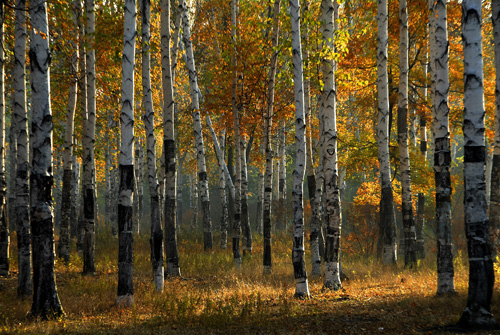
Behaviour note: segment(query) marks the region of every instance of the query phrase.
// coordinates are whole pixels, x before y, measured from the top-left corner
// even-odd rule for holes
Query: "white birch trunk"
[[[177,243],[177,219],[176,198],[177,194],[176,173],[176,145],[174,135],[174,121],[175,123],[172,72],[170,57],[170,2],[166,0],[161,1],[162,9],[161,25],[162,51],[162,79],[163,85],[164,107],[163,113],[164,135],[165,167],[165,247],[167,266],[167,274],[170,276],[180,276],[179,257]]]
[[[235,158],[235,174],[234,183],[235,187],[234,208],[233,231],[233,256],[236,268],[237,267],[241,266],[240,242],[241,230],[241,155],[242,155],[240,135],[240,128],[239,111],[237,91],[238,80],[237,65],[237,53],[236,46],[238,22],[237,21],[239,1],[237,0],[231,0],[231,38],[232,42],[231,61],[232,80],[231,89],[234,136]]]
[[[410,171],[409,143],[408,142],[408,81],[409,63],[408,58],[409,54],[408,27],[408,9],[406,0],[400,0],[399,5],[400,43],[400,48],[399,69],[400,67],[398,98],[398,135],[399,155],[401,175],[402,195],[402,210],[404,233],[404,255],[405,267],[412,268],[416,265],[417,260],[416,253],[416,230],[413,212]]]
[[[464,141],[464,192],[465,228],[467,240],[469,267],[469,283],[467,305],[458,323],[463,328],[486,329],[498,329],[500,326],[491,313],[491,301],[493,293],[494,277],[493,261],[491,257],[490,234],[489,230],[485,184],[485,163],[486,153],[485,149],[484,122],[485,111],[484,106],[482,44],[481,28],[482,16],[482,0],[463,0],[462,5],[462,30],[464,61],[464,119],[463,123]]]
[[[35,0],[30,3],[30,13],[32,28],[30,50],[31,83],[32,91],[32,123],[31,144],[33,149],[31,179],[31,211],[33,278],[33,303],[31,308],[30,315],[35,318],[39,317],[43,319],[63,317],[64,313],[57,292],[54,269],[55,262],[54,247],[53,209],[51,189],[53,183],[52,168],[52,131],[53,127],[50,98],[50,63],[49,32],[47,12],[47,2],[39,0]]]
[[[192,45],[187,6],[183,0],[179,0],[179,8],[182,12],[183,32],[183,42],[186,49],[186,63],[189,73],[189,77],[191,101],[191,105],[195,136],[198,168],[198,173],[203,221],[204,245],[204,250],[211,250],[213,246],[213,242],[211,222],[210,211],[210,203],[206,164],[205,161],[205,151],[204,146],[200,112],[199,99],[200,93],[197,81],[197,75]]]
[[[95,5],[94,0],[86,0],[86,11],[87,25],[86,29],[87,39],[86,65],[87,89],[87,115],[86,130],[83,144],[83,152],[84,182],[83,187],[84,227],[85,231],[83,243],[83,274],[95,273],[95,186],[94,182],[95,176],[95,161],[94,157],[95,139],[96,106],[95,67],[95,52],[94,48],[95,30]]]
[[[26,29],[26,4],[25,0],[18,0],[16,3],[16,9],[15,16],[16,20],[14,57],[15,61],[14,70],[14,106],[13,110],[14,118],[14,122],[18,131],[17,146],[17,156],[15,159],[17,163],[15,182],[16,196],[15,206],[16,208],[16,217],[11,219],[16,222],[17,232],[18,254],[18,296],[22,298],[27,298],[32,292],[31,265],[31,237],[29,203],[29,174],[28,161],[29,157],[26,97],[26,40],[27,36]]]
[[[121,142],[119,163],[120,177],[118,208],[119,243],[118,264],[118,288],[116,304],[125,307],[131,306],[134,302],[133,273],[133,241],[132,220],[134,193],[133,187],[134,177],[134,80],[135,54],[135,38],[137,34],[136,23],[137,10],[135,0],[126,0],[124,10],[124,30],[123,49],[122,72],[122,109],[120,118],[121,128]]]
[[[248,209],[248,190],[247,167],[246,152],[248,143],[245,136],[240,136],[241,162],[240,169],[241,167],[241,225],[243,232],[243,239],[242,243],[243,255],[252,254],[252,239],[250,223]]]
[[[73,39],[71,43],[73,50],[70,67],[70,87],[69,89],[64,143],[63,162],[63,178],[62,193],[61,216],[60,230],[59,251],[59,257],[63,260],[65,264],[69,264],[70,224],[72,219],[71,212],[73,189],[73,145],[74,119],[77,101],[78,81],[78,63],[79,59],[78,34],[78,28],[81,12],[81,0],[75,0],[72,2],[73,16],[73,30],[72,35]]]
[[[298,0],[289,0],[292,37],[292,48],[294,75],[295,107],[295,128],[296,150],[295,168],[293,172],[293,210],[294,214],[293,218],[293,240],[292,259],[296,284],[295,297],[302,298],[306,298],[310,297],[304,256],[305,252],[304,243],[303,191],[303,183],[305,171],[305,158],[306,154],[305,135],[306,128],[304,110],[303,73],[303,67],[301,45],[300,20],[300,5]]]
[[[280,0],[275,0],[274,5],[273,14],[272,48],[268,84],[267,99],[265,120],[264,133],[265,159],[264,186],[263,217],[263,258],[264,274],[271,273],[272,264],[271,233],[272,224],[271,221],[272,195],[273,163],[273,154],[271,142],[271,135],[274,109],[275,79],[278,53],[279,31],[279,16],[281,4]]]
[[[219,137],[220,148],[222,153],[221,157],[218,157],[219,171],[219,185],[221,205],[220,224],[221,237],[220,244],[221,249],[227,249],[227,237],[229,220],[228,213],[228,206],[226,192],[226,178],[225,169],[227,169],[225,162],[224,152],[225,148],[225,130]]]
[[[324,83],[322,105],[323,103],[323,135],[325,140],[322,153],[323,157],[323,167],[325,182],[325,205],[326,223],[325,250],[325,270],[324,287],[335,290],[339,290],[342,286],[340,278],[340,245],[341,223],[340,200],[338,168],[336,113],[336,106],[335,63],[333,57],[335,51],[334,40],[335,33],[334,20],[334,4],[332,0],[323,0],[321,4],[321,20],[323,24],[322,30],[323,34],[323,49],[326,55],[322,60],[322,70]]]
[[[282,121],[279,128],[278,147],[279,169],[277,172],[278,178],[278,185],[277,183],[278,191],[278,215],[276,218],[277,222],[277,226],[286,231],[288,220],[286,206],[285,202],[286,196],[286,168],[285,137],[285,121]]]
[[[163,232],[160,217],[159,186],[157,177],[156,156],[156,140],[154,131],[155,121],[151,84],[151,74],[150,34],[151,26],[150,22],[151,10],[151,4],[150,0],[140,0],[142,31],[142,82],[143,94],[144,120],[146,135],[148,180],[150,196],[150,204],[151,234],[150,240],[151,252],[151,260],[155,287],[158,292],[163,291],[164,285],[163,239]]]
[[[393,199],[389,153],[389,109],[388,86],[387,56],[388,38],[388,17],[387,0],[378,0],[377,20],[378,24],[377,55],[377,83],[378,109],[377,132],[378,155],[380,170],[381,193],[380,212],[381,237],[383,240],[383,264],[391,264],[395,263],[397,259],[396,246],[396,230],[394,213],[393,208]]]
[[[448,59],[448,36],[446,24],[447,20],[446,9],[446,1],[436,1],[433,9],[436,16],[433,23],[435,41],[434,45],[435,54],[431,55],[433,74],[436,80],[434,92],[433,107],[433,129],[435,148],[434,170],[435,174],[436,192],[437,253],[437,271],[438,275],[437,294],[446,294],[455,292],[454,288],[453,249],[451,233],[451,190],[450,167],[451,160],[449,130],[449,111],[448,102],[449,82]]]

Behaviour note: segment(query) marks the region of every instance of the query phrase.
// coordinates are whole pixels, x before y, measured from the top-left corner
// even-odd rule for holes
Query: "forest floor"
[[[21,301],[16,298],[17,272],[16,236],[12,240],[12,275],[0,279],[3,285],[0,294],[0,333],[11,334],[253,334],[452,334],[457,331],[443,327],[457,322],[466,304],[468,269],[466,258],[459,252],[455,260],[455,283],[458,295],[436,298],[435,254],[429,254],[426,260],[415,270],[404,270],[401,262],[395,267],[384,267],[372,258],[345,256],[343,262],[344,271],[350,278],[343,283],[343,289],[336,292],[322,289],[322,278],[309,277],[311,299],[298,300],[293,297],[295,288],[291,260],[291,239],[285,234],[275,236],[273,242],[273,263],[272,274],[263,276],[262,255],[262,238],[255,235],[253,254],[244,258],[242,267],[238,270],[233,267],[231,243],[226,251],[217,247],[218,239],[214,239],[214,252],[204,252],[201,237],[181,238],[179,242],[182,278],[170,278],[166,280],[164,293],[155,292],[149,258],[149,241],[147,236],[136,238],[135,245],[134,272],[135,304],[132,308],[124,309],[115,306],[117,287],[117,251],[118,241],[109,234],[98,234],[96,246],[96,275],[81,276],[82,260],[74,252],[69,266],[56,262],[56,273],[59,296],[66,314],[66,318],[49,321],[31,321],[25,317],[31,306],[31,299]],[[500,296],[497,283],[492,304],[492,312],[500,321]],[[310,254],[306,253],[306,262],[310,263]]]

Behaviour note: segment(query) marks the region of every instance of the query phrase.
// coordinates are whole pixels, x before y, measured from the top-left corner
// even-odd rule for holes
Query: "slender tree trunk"
[[[302,298],[310,297],[304,257],[304,236],[303,185],[305,170],[305,158],[306,154],[305,135],[306,128],[304,110],[303,73],[303,66],[301,46],[300,19],[300,5],[298,0],[290,0],[289,3],[291,20],[292,42],[292,48],[294,75],[295,107],[296,112],[295,123],[296,154],[295,167],[293,174],[293,210],[294,214],[293,227],[293,240],[292,259],[296,284],[295,297]]]
[[[65,136],[63,159],[63,177],[62,194],[60,234],[59,245],[59,256],[67,266],[69,263],[70,252],[69,248],[70,240],[70,223],[72,219],[71,211],[73,192],[73,143],[74,121],[77,100],[78,74],[78,31],[78,23],[80,19],[81,7],[81,0],[74,0],[72,4],[73,10],[73,40],[71,43],[73,51],[70,68],[70,85],[67,110]]]
[[[244,255],[252,253],[252,239],[250,223],[248,209],[248,189],[247,166],[246,151],[247,147],[247,143],[245,136],[241,136],[240,146],[241,150],[241,166],[240,164],[241,170],[241,226],[243,230],[243,240],[242,247]]]
[[[398,101],[398,140],[402,190],[402,210],[404,233],[404,253],[405,267],[413,268],[416,264],[417,260],[416,253],[416,231],[413,213],[410,172],[410,165],[408,137],[408,74],[409,70],[408,55],[409,50],[408,43],[408,9],[406,0],[400,0],[399,7],[400,37],[400,59],[399,57],[400,67]]]
[[[0,50],[0,275],[9,275],[9,257],[10,235],[8,223],[6,216],[7,215],[6,206],[7,188],[6,190],[5,157],[5,86],[4,81],[5,77],[4,68],[4,49]],[[3,2],[0,5],[0,45],[4,46],[4,13]]]
[[[206,164],[205,161],[205,153],[200,113],[199,98],[200,93],[197,81],[197,76],[193,52],[189,22],[187,7],[184,1],[180,0],[179,7],[182,13],[183,31],[183,42],[186,49],[186,63],[189,74],[192,113],[194,126],[194,131],[196,143],[199,182],[201,201],[203,222],[204,244],[204,250],[211,250],[213,246],[213,242],[211,222],[210,211],[210,203]]]
[[[28,148],[27,116],[26,99],[26,39],[27,35],[26,30],[26,4],[25,0],[17,0],[16,5],[15,19],[16,17],[14,59],[15,57],[14,74],[14,95],[13,122],[18,130],[18,139],[10,145],[17,144],[17,158],[12,157],[12,160],[17,162],[15,182],[16,187],[16,199],[15,203],[16,211],[16,215],[11,219],[16,222],[18,251],[18,287],[17,292],[19,298],[26,298],[32,293],[31,262],[31,237],[29,203],[29,176],[28,161],[29,157]]]
[[[264,189],[264,176],[265,176],[262,165],[259,168],[258,175],[257,196],[256,213],[256,217],[255,228],[258,234],[263,235],[263,211]],[[263,157],[265,154],[265,150],[259,149],[260,153]],[[264,148],[263,144],[260,148]]]
[[[64,312],[60,303],[57,291],[54,270],[55,257],[54,252],[54,227],[52,209],[52,196],[51,192],[53,180],[52,173],[52,131],[53,127],[50,103],[50,74],[49,65],[50,61],[49,34],[47,11],[47,2],[39,0],[35,0],[30,2],[30,12],[32,28],[30,50],[31,83],[32,89],[32,133],[31,133],[33,153],[31,180],[31,215],[33,254],[33,303],[30,313],[32,317],[46,319],[64,316]]]
[[[163,239],[163,232],[160,217],[159,186],[157,177],[156,158],[156,140],[154,130],[155,118],[153,104],[151,84],[150,43],[150,32],[151,26],[150,22],[151,10],[151,4],[150,0],[140,0],[142,32],[141,42],[142,52],[142,79],[144,116],[144,120],[146,135],[147,157],[148,179],[150,198],[150,208],[151,230],[150,244],[151,248],[151,259],[153,274],[153,278],[156,290],[160,292],[163,291],[164,285]]]
[[[486,154],[485,150],[484,123],[483,72],[481,24],[482,20],[481,0],[463,0],[462,5],[462,31],[464,58],[464,121],[463,125],[464,137],[464,194],[465,226],[469,263],[469,283],[467,305],[459,321],[459,325],[464,328],[499,329],[499,325],[491,313],[491,301],[493,293],[494,279],[493,261],[492,261],[485,186],[485,162]]]
[[[495,96],[495,132],[491,173],[490,202],[489,213],[490,225],[492,228],[493,242],[494,244],[492,249],[495,255],[499,255],[500,233],[500,1],[492,1],[492,17],[495,52],[496,83]]]
[[[279,31],[279,16],[281,4],[281,0],[275,0],[274,4],[273,15],[272,48],[268,84],[267,100],[266,109],[264,133],[265,157],[266,158],[264,178],[264,191],[263,214],[263,240],[264,244],[263,249],[263,259],[264,273],[271,273],[272,264],[271,241],[271,231],[272,227],[271,218],[272,192],[273,166],[273,154],[271,142],[271,137],[274,108],[275,81],[278,53]]]
[[[396,247],[396,229],[393,205],[393,195],[389,154],[389,120],[390,116],[388,92],[388,76],[387,72],[388,18],[387,0],[378,0],[378,6],[377,17],[378,25],[377,54],[377,68],[378,76],[377,83],[378,105],[377,137],[380,172],[381,191],[380,212],[381,237],[383,240],[383,264],[394,264],[397,258]]]
[[[178,256],[176,221],[177,217],[176,200],[177,193],[176,188],[176,145],[174,135],[174,120],[175,122],[174,107],[172,72],[170,57],[170,0],[162,0],[161,34],[162,38],[162,73],[164,104],[163,119],[164,117],[164,139],[165,161],[165,241],[167,268],[167,274],[170,276],[180,276],[179,255]]]
[[[134,176],[134,152],[133,148],[134,130],[134,78],[135,56],[135,38],[137,34],[136,23],[136,18],[137,12],[135,0],[126,0],[125,3],[123,56],[122,67],[122,108],[120,120],[121,124],[121,141],[119,165],[120,176],[118,206],[119,247],[118,258],[118,288],[116,304],[120,306],[131,306],[134,302],[133,273],[133,233],[132,228],[133,198],[134,192],[133,188]]]
[[[310,204],[311,208],[310,229],[310,238],[311,256],[312,270],[311,274],[314,276],[321,276],[321,256],[319,250],[319,233],[321,220],[319,216],[319,202],[316,193],[316,177],[314,168],[312,144],[313,140],[311,126],[307,130],[306,138],[307,156],[307,166],[306,170]],[[304,72],[304,108],[306,116],[306,120],[307,124],[311,124],[312,117],[311,102],[310,73],[309,66],[306,66]],[[309,42],[309,28],[307,25],[302,28],[304,51],[303,49],[305,64],[309,64],[309,52],[308,48]],[[305,1],[303,9],[303,15],[309,11],[309,1]]]
[[[231,89],[234,136],[235,160],[235,176],[234,181],[235,189],[234,206],[233,237],[232,241],[233,247],[233,256],[236,267],[241,266],[240,242],[241,230],[241,158],[242,152],[240,134],[240,125],[238,100],[237,89],[238,85],[237,56],[237,51],[236,46],[237,40],[238,18],[238,12],[239,0],[231,0],[231,38],[232,42],[231,61],[232,80]]]
[[[80,45],[79,52],[80,85],[78,87],[80,91],[78,95],[80,111],[82,120],[81,122],[82,126],[82,147],[85,145],[87,129],[87,122],[88,118],[87,111],[87,70],[86,49],[88,46],[86,40],[86,30],[83,18],[79,23],[79,41]],[[84,156],[82,156],[82,172],[81,172],[78,180],[81,187],[78,187],[80,201],[76,202],[79,206],[78,210],[77,235],[77,251],[82,254],[84,246],[85,228],[82,212],[82,208],[84,205],[82,199],[84,197],[83,192],[84,187],[83,178],[84,165],[86,164],[84,161]]]
[[[86,68],[87,86],[87,120],[83,151],[84,182],[83,186],[84,226],[85,232],[83,242],[83,274],[90,274],[95,273],[95,200],[95,186],[94,182],[95,168],[94,150],[95,144],[96,101],[95,74],[95,52],[94,48],[95,38],[95,5],[94,0],[86,0],[87,36]]]
[[[228,206],[226,192],[226,177],[225,168],[226,166],[224,158],[225,142],[225,132],[221,132],[223,133],[219,137],[219,141],[221,149],[221,157],[218,158],[219,168],[219,187],[220,191],[221,205],[220,224],[221,238],[220,245],[221,249],[227,249],[227,237],[229,220],[228,213]]]
[[[325,56],[322,60],[322,70],[324,83],[322,104],[323,102],[323,134],[325,139],[324,146],[322,153],[323,157],[323,167],[325,182],[326,221],[325,256],[325,272],[324,287],[335,290],[339,290],[342,286],[340,278],[340,250],[341,216],[338,168],[336,113],[336,88],[334,71],[336,66],[332,56]],[[321,4],[323,41],[323,49],[326,55],[332,55],[335,50],[334,41],[335,34],[334,17],[335,6],[333,0],[323,0]]]
[[[446,1],[436,1],[433,9],[435,16],[433,24],[435,40],[435,53],[432,57],[433,71],[436,78],[433,106],[433,129],[435,145],[434,166],[436,189],[436,212],[437,234],[437,265],[438,281],[437,294],[446,294],[455,292],[454,288],[453,249],[451,233],[451,190],[450,167],[451,160],[450,151],[448,94],[449,90],[448,51],[448,37],[446,23]]]

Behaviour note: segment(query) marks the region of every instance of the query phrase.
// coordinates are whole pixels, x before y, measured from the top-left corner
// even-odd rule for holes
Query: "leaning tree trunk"
[[[32,103],[32,133],[31,133],[33,153],[31,176],[31,219],[33,252],[32,256],[33,264],[33,303],[30,313],[31,317],[44,319],[64,316],[64,312],[60,303],[57,291],[54,270],[55,257],[54,252],[54,230],[52,204],[52,132],[53,126],[50,99],[50,74],[49,65],[50,61],[49,34],[47,12],[47,2],[39,0],[35,0],[30,3],[30,13],[32,28],[30,50],[31,83],[32,91],[31,97]]]
[[[275,84],[275,80],[277,64],[279,35],[279,16],[281,4],[280,0],[275,0],[274,4],[273,15],[272,50],[270,65],[268,84],[267,100],[264,133],[265,158],[264,189],[263,214],[263,259],[264,273],[271,273],[272,262],[271,243],[271,230],[272,226],[271,219],[272,191],[273,167],[273,154],[271,142],[272,122],[274,102]]]
[[[400,0],[399,7],[400,37],[400,73],[398,99],[398,136],[399,154],[401,174],[402,196],[402,210],[404,233],[404,253],[405,267],[412,268],[416,265],[417,260],[416,253],[416,232],[413,211],[410,172],[410,163],[408,137],[408,74],[409,70],[408,55],[409,51],[408,42],[408,12],[406,0]]]
[[[489,213],[490,225],[493,230],[493,251],[496,256],[499,252],[498,247],[500,243],[500,1],[492,1],[492,11],[493,33],[495,49],[496,86],[495,93],[495,132],[493,153],[491,177],[491,188]]]
[[[435,146],[434,163],[436,190],[436,212],[437,234],[437,271],[438,275],[437,294],[455,293],[454,286],[453,249],[451,233],[451,190],[450,167],[451,160],[450,151],[448,94],[449,90],[448,51],[448,37],[446,23],[446,1],[440,0],[435,2],[434,8],[435,18],[433,22],[435,41],[435,53],[431,57],[436,80],[433,103],[433,129]]]
[[[9,255],[10,235],[7,218],[6,217],[6,194],[5,155],[5,107],[4,60],[4,49],[0,50],[0,275],[9,275]],[[0,45],[4,46],[4,4],[0,3]]]
[[[120,120],[121,124],[121,140],[119,166],[120,179],[119,188],[118,211],[119,242],[118,261],[118,288],[116,304],[120,306],[131,306],[134,302],[133,273],[133,234],[132,227],[133,223],[132,218],[133,208],[134,160],[134,152],[133,148],[134,130],[134,78],[135,56],[135,38],[137,34],[136,23],[136,17],[137,13],[135,0],[126,0],[125,3],[123,55],[122,64],[122,108]]]
[[[177,242],[177,231],[176,227],[177,223],[176,195],[176,145],[174,137],[174,103],[173,92],[172,71],[170,57],[170,0],[164,0],[161,2],[162,8],[161,26],[162,52],[162,74],[164,102],[164,112],[163,110],[165,165],[165,247],[167,266],[167,274],[170,276],[181,276],[180,270]]]
[[[335,51],[334,40],[335,31],[334,22],[334,4],[332,0],[323,0],[321,4],[323,40],[323,47],[326,55],[322,60],[322,70],[324,83],[322,105],[323,103],[323,135],[325,139],[324,146],[322,151],[323,159],[323,167],[325,182],[325,207],[326,223],[325,250],[325,270],[324,287],[335,290],[339,290],[342,286],[340,278],[340,245],[341,223],[341,214],[338,169],[337,136],[336,117],[336,105],[335,64],[333,57],[333,52]]]
[[[292,37],[292,48],[294,75],[295,107],[296,112],[295,123],[296,152],[295,167],[293,174],[293,240],[292,259],[296,284],[295,297],[301,298],[310,297],[304,257],[305,252],[304,245],[304,230],[303,183],[305,171],[305,157],[306,153],[305,136],[305,132],[306,128],[304,110],[303,73],[303,67],[301,45],[300,20],[300,5],[298,0],[289,0]]]
[[[151,4],[150,0],[140,0],[141,11],[142,35],[142,81],[143,93],[144,121],[146,133],[147,159],[147,163],[150,199],[151,233],[150,241],[151,251],[151,260],[155,287],[157,291],[163,291],[164,285],[163,241],[163,232],[160,219],[159,186],[157,178],[156,157],[156,140],[154,130],[155,119],[154,112],[151,86],[150,63],[150,28]]]
[[[488,220],[485,180],[485,163],[486,153],[485,149],[484,124],[483,71],[481,26],[482,18],[482,0],[463,0],[462,5],[462,32],[464,56],[464,119],[463,123],[464,141],[464,195],[465,225],[469,264],[469,283],[467,305],[459,321],[459,325],[465,328],[498,329],[499,325],[494,318],[490,310],[494,283],[494,272],[491,254],[490,236]]]
[[[72,218],[71,211],[73,192],[73,145],[74,119],[77,99],[78,75],[78,44],[77,40],[78,36],[77,31],[80,18],[81,8],[81,0],[73,0],[73,31],[71,44],[73,49],[70,68],[70,85],[67,109],[65,137],[63,157],[63,178],[62,193],[61,216],[60,230],[59,249],[59,256],[67,266],[69,264],[70,252],[69,248],[70,242],[70,225]]]
[[[231,71],[232,75],[231,90],[231,99],[233,118],[234,137],[235,157],[235,174],[234,183],[235,187],[234,208],[233,231],[233,236],[232,240],[233,248],[233,256],[235,264],[237,267],[241,265],[240,243],[241,227],[241,155],[242,155],[240,135],[240,126],[239,111],[237,91],[238,80],[237,65],[237,53],[236,46],[238,21],[237,23],[239,0],[231,0],[231,38],[232,42],[231,59]]]
[[[394,264],[397,258],[396,247],[396,229],[393,205],[393,195],[391,177],[389,150],[389,102],[387,62],[388,32],[388,15],[387,0],[379,0],[377,14],[378,28],[377,51],[377,73],[378,77],[377,82],[378,106],[377,136],[381,189],[380,214],[381,238],[383,239],[383,264]]]
[[[205,160],[205,153],[202,129],[200,113],[199,98],[200,93],[197,81],[197,75],[192,45],[187,6],[183,0],[179,0],[179,7],[182,13],[183,31],[183,42],[186,49],[186,64],[188,69],[189,75],[192,114],[194,127],[194,132],[196,143],[197,161],[202,213],[204,240],[204,250],[211,250],[213,246],[213,242],[211,222],[210,211],[210,202],[206,163]]]
[[[14,122],[18,130],[17,147],[17,156],[15,159],[17,163],[15,182],[16,186],[16,216],[11,219],[16,222],[18,250],[18,285],[17,292],[19,297],[25,298],[32,294],[31,261],[31,238],[29,204],[29,174],[28,161],[29,157],[27,123],[26,94],[26,35],[26,4],[25,0],[18,0],[15,7],[19,9],[15,11],[16,24],[15,28],[14,69],[14,106],[13,110],[14,118]]]

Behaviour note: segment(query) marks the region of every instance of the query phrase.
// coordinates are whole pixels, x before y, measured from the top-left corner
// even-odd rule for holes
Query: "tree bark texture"
[[[161,33],[162,37],[162,75],[164,103],[164,108],[163,112],[165,165],[165,247],[167,267],[167,275],[172,276],[181,276],[180,270],[178,249],[177,242],[177,207],[176,160],[176,148],[174,128],[175,118],[175,108],[173,92],[173,88],[170,46],[171,37],[170,32],[170,2],[167,0],[162,1]]]
[[[464,61],[464,119],[463,123],[464,143],[464,193],[465,227],[469,264],[469,287],[466,307],[459,321],[459,325],[465,328],[498,329],[500,326],[491,313],[491,301],[493,292],[494,278],[493,262],[491,256],[490,236],[487,209],[485,177],[485,164],[486,156],[484,130],[484,102],[482,46],[481,28],[482,16],[482,0],[463,0],[462,5],[462,30]]]
[[[151,84],[151,75],[150,34],[151,26],[150,20],[151,14],[151,4],[150,0],[141,0],[140,4],[141,8],[142,38],[142,81],[143,93],[144,121],[146,133],[147,161],[148,180],[150,197],[150,208],[151,230],[150,244],[151,248],[151,259],[153,274],[153,280],[157,291],[163,291],[164,285],[163,237],[163,232],[160,217],[159,186],[157,177],[156,156],[156,140],[154,130],[155,120]]]
[[[247,161],[245,152],[247,148],[247,141],[245,136],[240,136],[241,162],[240,166],[241,170],[241,225],[243,233],[243,239],[242,243],[243,255],[252,254],[252,237],[249,217],[248,206],[248,189],[247,166]]]
[[[78,25],[81,13],[81,0],[75,0],[72,2],[73,16],[73,31],[72,35],[73,39],[71,43],[73,50],[70,67],[70,85],[68,97],[68,103],[67,108],[63,158],[63,174],[62,193],[61,216],[60,230],[59,249],[59,256],[65,264],[69,264],[70,250],[69,251],[70,239],[70,223],[72,219],[71,211],[73,192],[73,144],[74,120],[77,100],[78,82],[78,60],[79,55],[78,38]]]
[[[135,39],[137,34],[136,21],[137,12],[135,0],[126,0],[124,10],[124,35],[122,69],[122,109],[120,117],[121,131],[121,140],[119,164],[120,179],[119,184],[118,213],[119,249],[118,254],[118,287],[116,305],[130,307],[134,302],[133,271],[133,225],[132,216],[133,212],[134,178],[134,80],[135,54]]]
[[[377,55],[377,91],[378,115],[376,135],[378,147],[378,154],[380,174],[381,190],[380,213],[381,238],[383,239],[383,264],[393,264],[397,261],[396,244],[396,229],[393,205],[393,195],[389,155],[389,127],[390,119],[388,89],[387,52],[388,42],[388,15],[387,0],[378,0],[377,20],[378,24]]]
[[[449,81],[448,58],[448,45],[449,47],[447,28],[446,1],[435,1],[433,9],[435,18],[433,23],[435,42],[435,53],[431,57],[433,64],[433,74],[436,79],[433,103],[433,129],[435,145],[434,156],[434,166],[436,190],[436,212],[437,234],[437,271],[438,275],[437,294],[446,294],[455,292],[454,286],[453,251],[451,232],[451,187],[450,168],[451,162],[449,128],[449,110],[448,103]]]
[[[416,230],[413,212],[411,185],[409,148],[408,137],[408,79],[409,65],[408,56],[409,52],[408,21],[408,8],[406,0],[400,0],[399,5],[400,46],[399,69],[400,67],[398,98],[398,141],[402,191],[402,208],[404,239],[404,259],[405,267],[412,268],[416,265],[417,260],[416,251]]]
[[[45,319],[53,317],[57,318],[63,316],[64,312],[59,300],[56,285],[54,270],[55,257],[54,252],[54,231],[52,193],[53,178],[52,173],[52,131],[53,127],[50,100],[50,62],[49,31],[47,13],[47,2],[39,0],[35,0],[30,3],[30,14],[32,27],[31,40],[29,53],[31,70],[32,112],[32,130],[31,134],[33,154],[31,177],[31,214],[33,277],[33,302],[30,313],[32,317]]]
[[[17,147],[17,157],[11,159],[16,161],[17,168],[15,174],[15,193],[16,197],[15,201],[16,215],[11,219],[16,222],[18,250],[18,285],[17,292],[19,297],[26,298],[32,293],[32,284],[31,271],[32,267],[31,252],[31,239],[29,197],[29,174],[28,161],[29,157],[28,146],[26,91],[26,40],[27,36],[26,29],[26,4],[25,0],[18,0],[15,7],[19,9],[15,11],[16,24],[15,28],[14,69],[14,97],[13,120],[17,130],[17,140],[10,144]]]
[[[340,278],[340,246],[341,224],[341,213],[338,168],[337,134],[336,117],[336,104],[335,63],[332,55],[335,50],[334,41],[335,32],[334,21],[334,4],[332,0],[323,0],[321,4],[322,21],[323,25],[322,29],[323,47],[326,55],[322,60],[322,70],[324,83],[322,105],[323,103],[323,135],[325,140],[322,153],[323,157],[323,167],[325,182],[325,213],[326,217],[325,256],[325,270],[324,287],[335,290],[339,290],[342,286]]]
[[[289,3],[291,20],[292,42],[292,49],[294,73],[295,117],[295,129],[296,151],[295,168],[293,172],[293,238],[292,259],[296,284],[295,297],[302,298],[310,297],[304,257],[305,251],[304,245],[303,184],[306,163],[305,158],[306,154],[305,135],[306,128],[304,110],[303,73],[303,66],[301,44],[300,21],[300,5],[298,0],[290,0]]]

